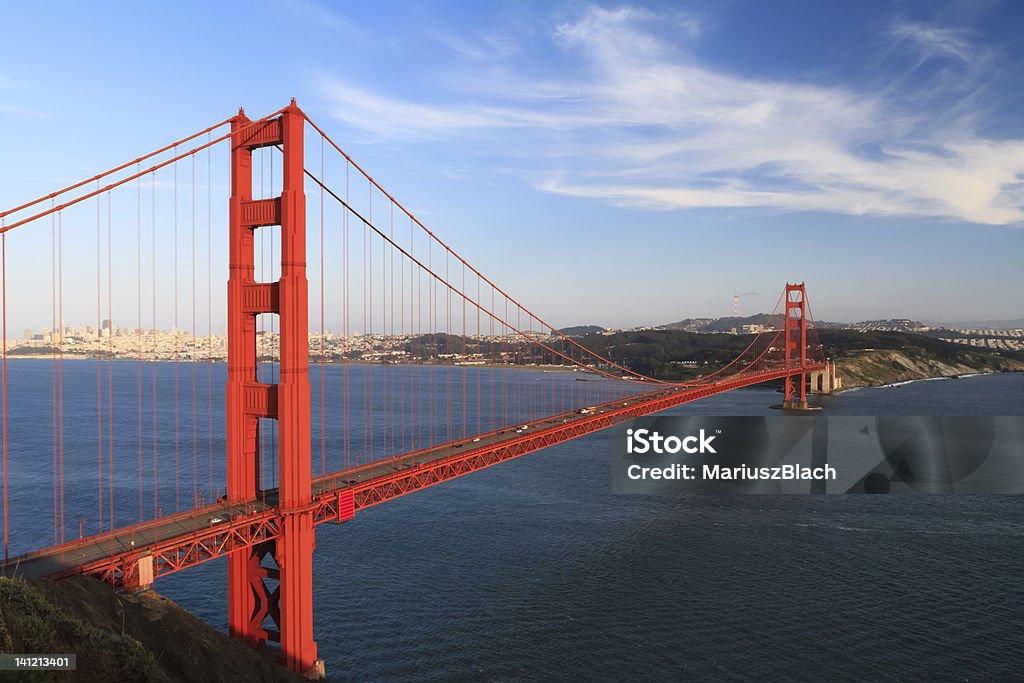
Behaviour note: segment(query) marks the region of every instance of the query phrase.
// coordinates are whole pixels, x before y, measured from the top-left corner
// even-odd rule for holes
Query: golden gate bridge
[[[787,284],[772,319],[778,321],[727,364],[697,379],[674,383],[635,372],[625,361],[595,354],[533,313],[452,249],[383,188],[294,103],[255,121],[240,113],[131,161],[1,213],[3,488],[5,575],[32,578],[95,575],[121,590],[147,589],[157,578],[225,555],[228,563],[229,632],[254,647],[276,647],[285,666],[312,676],[324,675],[312,628],[314,527],[324,522],[345,523],[358,511],[519,456],[687,402],[769,381],[784,382],[784,408],[806,409],[808,388],[827,391],[835,372],[816,336],[804,284]],[[8,319],[44,319],[48,302],[50,326],[33,352],[49,382],[8,390],[24,360],[9,360]],[[214,320],[226,321],[226,379],[221,369]],[[76,333],[64,318],[94,322]],[[111,320],[131,320],[135,327],[118,330]],[[226,302],[215,285],[227,274]]]

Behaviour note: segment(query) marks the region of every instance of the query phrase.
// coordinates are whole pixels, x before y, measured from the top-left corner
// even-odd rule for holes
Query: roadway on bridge
[[[153,521],[151,525],[145,524],[117,532],[70,542],[41,553],[21,558],[13,558],[4,568],[3,573],[8,576],[16,576],[30,580],[61,574],[72,568],[83,566],[110,556],[147,548],[158,543],[190,534],[202,529],[226,522],[236,515],[241,515],[254,508],[263,509],[262,501],[232,505],[209,506]]]
[[[475,450],[482,449],[519,438],[528,433],[533,433],[566,424],[605,412],[613,406],[628,406],[685,391],[690,386],[678,385],[668,389],[605,403],[571,412],[525,422],[496,431],[459,439],[439,446],[371,463],[323,477],[316,478],[313,483],[313,496],[353,487],[425,464],[458,455],[467,455]]]

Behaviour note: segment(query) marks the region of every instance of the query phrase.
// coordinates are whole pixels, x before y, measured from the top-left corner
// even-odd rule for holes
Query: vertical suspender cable
[[[96,353],[97,365],[97,446],[99,525],[100,532],[104,527],[104,495],[103,488],[104,480],[102,411],[102,335],[101,286],[101,232],[100,209],[100,196],[97,194],[96,209],[96,303],[97,325]],[[63,333],[63,320],[59,321]],[[97,189],[100,184],[97,180]]]
[[[350,436],[351,432],[349,404],[349,362],[348,355],[350,347],[350,293],[351,289],[349,259],[349,210],[343,206],[343,298],[343,309],[345,344],[345,354],[343,358],[343,425],[345,430],[344,453],[344,465],[346,469],[351,466],[350,455]],[[345,172],[345,188],[346,204],[349,200],[349,165],[346,159]]]
[[[59,520],[58,501],[58,447],[57,424],[58,417],[57,402],[57,353],[56,346],[53,342],[53,332],[56,328],[57,315],[56,310],[57,253],[56,222],[56,213],[51,215],[51,335],[50,340],[52,360],[51,396],[52,400],[52,433],[53,515],[54,545],[58,543],[58,524]],[[51,205],[55,203],[51,201]]]
[[[428,308],[427,329],[427,338],[434,341],[427,347],[428,353],[431,348],[436,348],[436,332],[435,281],[434,277],[427,277]],[[436,384],[433,380],[434,373],[432,371],[428,376],[427,386],[428,400],[428,446],[434,446],[434,388]],[[433,272],[432,261],[432,240],[428,239],[428,271]]]
[[[196,297],[196,193],[196,161],[194,153],[191,157],[191,327],[190,331],[191,347],[189,358],[192,371],[192,432],[193,478],[193,507],[198,506],[199,491],[198,482],[198,427],[197,386],[197,356]]]
[[[356,465],[358,465],[360,456],[365,459],[370,447],[370,375],[370,363],[373,359],[373,344],[369,354],[360,354],[362,370],[362,453],[356,456]],[[370,272],[367,254],[368,244],[370,240],[370,231],[365,221],[362,225],[362,333],[365,339],[369,339],[370,331],[367,327],[368,311],[368,294],[370,290]]]
[[[180,511],[180,451],[179,416],[180,412],[179,391],[179,320],[178,297],[178,165],[176,161],[173,165],[173,226],[172,233],[174,242],[173,249],[173,332],[174,395],[175,473],[175,512]],[[177,146],[173,154],[177,157]]]
[[[487,426],[487,430],[498,429],[498,423],[495,419],[495,379],[497,359],[495,356],[495,289],[493,286],[490,290],[490,313],[488,317],[487,343],[490,353],[490,370],[488,384],[489,384],[488,391],[490,395],[490,422]]]
[[[508,387],[508,380],[509,376],[508,365],[510,358],[503,358],[502,377],[501,385],[502,397],[501,406],[503,414],[503,423],[507,423],[510,420],[516,420],[509,407],[510,399]],[[501,331],[503,338],[501,346],[504,356],[509,356],[508,351],[508,327],[506,322],[502,322],[502,327]],[[503,321],[509,321],[508,308],[509,298],[504,295],[504,312]]]
[[[215,496],[213,476],[213,421],[212,408],[213,386],[213,342],[214,338],[212,334],[212,156],[210,147],[207,148],[207,261],[207,373],[208,447],[208,473],[209,499],[211,503],[215,501]],[[211,136],[208,132],[207,137],[209,142]]]
[[[517,357],[518,373],[516,385],[518,389],[517,394],[516,417],[517,421],[523,420],[524,407],[523,386],[525,379],[523,369],[524,360],[519,351],[525,351],[525,347],[521,340],[517,340],[516,348],[517,350]],[[522,322],[522,307],[517,303],[517,321],[516,328],[521,331],[523,329]]]
[[[387,457],[391,455],[389,448],[389,385],[390,367],[387,363],[387,349],[389,344],[388,331],[388,295],[393,293],[388,283],[388,262],[389,244],[382,236],[381,263],[381,311],[382,345],[381,372],[382,380],[382,415],[383,419],[382,440],[382,456]]]
[[[64,460],[64,415],[63,411],[64,403],[63,380],[63,334],[62,285],[62,213],[58,213],[57,220],[57,314],[60,327],[57,356],[58,360],[58,407],[59,411],[58,434],[58,454],[59,472],[58,481],[59,503],[59,533],[58,538],[62,544],[64,540],[65,515]]]
[[[143,417],[142,394],[142,361],[143,347],[142,324],[142,307],[141,303],[142,289],[142,254],[141,231],[141,188],[142,180],[140,175],[136,182],[137,188],[136,236],[137,240],[137,323],[136,333],[138,349],[136,373],[137,377],[137,395],[136,399],[137,413],[138,476],[139,515],[137,521],[142,522],[144,516],[143,509],[143,436],[142,427]],[[137,172],[141,169],[137,163]]]
[[[374,426],[372,418],[373,408],[373,310],[373,243],[372,239],[373,234],[367,225],[366,230],[366,238],[368,246],[367,258],[368,262],[368,278],[369,288],[368,295],[369,299],[368,306],[368,320],[366,332],[369,340],[369,362],[367,366],[368,384],[366,389],[368,405],[365,419],[368,420],[368,430],[369,445],[366,457],[372,457],[374,445]],[[369,219],[372,226],[372,200],[373,196],[371,184],[369,198]]]
[[[477,367],[477,387],[476,391],[477,407],[477,422],[476,433],[482,433],[482,400],[481,391],[484,355],[483,354],[481,324],[481,308],[482,304],[481,291],[481,281],[478,275],[477,280],[477,294],[476,298],[478,306],[477,308],[476,333],[476,350],[480,363]]]
[[[407,364],[406,371],[409,375],[410,384],[408,392],[410,411],[403,421],[403,449],[405,442],[406,424],[409,423],[410,444],[409,451],[415,450],[416,406],[416,377],[412,363],[415,363],[415,337],[416,329],[414,323],[416,306],[415,289],[415,281],[413,273],[413,264],[409,263],[409,293],[410,297],[409,304],[409,354],[406,360]],[[410,220],[409,254],[413,254],[413,226]],[[405,386],[403,381],[403,413],[404,415]],[[404,291],[404,278],[405,270],[403,261],[402,279]],[[402,333],[404,338],[405,332],[404,323],[405,317],[403,308],[403,328]]]
[[[152,356],[151,379],[152,454],[153,500],[154,518],[158,517],[160,512],[159,499],[158,466],[157,435],[157,353],[158,343],[157,320],[157,190],[156,171],[151,173],[151,204],[152,220],[151,224],[152,274],[152,304],[151,313],[152,319],[151,342]]]
[[[406,452],[406,424],[409,418],[405,410],[407,397],[406,380],[409,367],[408,363],[409,359],[404,355],[399,356],[401,363],[400,400],[401,441],[400,448],[402,452]],[[400,283],[399,287],[400,295],[400,338],[403,352],[407,343],[405,323],[405,258],[401,258],[399,262],[400,268]],[[410,242],[409,253],[412,254],[412,246]]]
[[[390,367],[387,363],[388,333],[388,320],[387,309],[390,290],[388,283],[388,241],[381,235],[380,287],[381,293],[380,297],[381,313],[380,319],[381,329],[381,344],[382,348],[380,374],[382,380],[381,409],[382,420],[381,439],[381,457],[389,457],[389,415],[388,411]]]
[[[451,289],[446,287],[446,332],[445,336],[446,352],[445,374],[446,378],[445,384],[446,392],[446,411],[447,431],[446,438],[448,442],[453,440],[452,397],[452,351],[451,344],[452,322],[452,310]],[[446,251],[445,256],[445,280],[446,284],[451,282],[450,273],[450,256]]]
[[[325,385],[325,316],[324,293],[325,289],[324,220],[324,190],[322,182],[320,188],[320,404],[321,432],[320,436],[321,448],[321,475],[326,474],[326,446]],[[324,148],[325,143],[321,135],[321,163],[320,176],[322,180],[326,181],[325,175]]]
[[[462,310],[461,315],[462,321],[462,358],[464,363],[461,374],[462,392],[462,438],[466,437],[468,433],[467,406],[467,377],[469,370],[466,364],[467,342],[466,338],[467,332],[467,298],[465,278],[465,265],[463,262],[460,290],[462,297]]]
[[[9,557],[8,508],[8,449],[7,384],[7,322],[6,299],[6,232],[0,232],[0,289],[2,300],[2,408],[3,431],[2,435],[3,445],[3,513],[4,535],[4,558],[6,563]],[[0,219],[0,228],[2,228],[4,221]]]
[[[113,423],[112,378],[113,370],[112,366],[113,352],[114,318],[112,310],[112,222],[112,202],[111,193],[107,192],[107,247],[107,291],[108,295],[107,306],[108,320],[110,321],[108,333],[107,376],[107,406],[108,428],[108,516],[111,529],[115,529],[114,514],[114,492]]]
[[[388,310],[382,306],[385,333],[384,337],[386,348],[392,348],[392,342],[395,334],[394,325],[394,252],[392,244],[386,244],[386,251],[382,253],[383,271],[387,276],[385,283],[385,290],[386,298],[381,299],[383,305],[390,298],[390,337],[388,331]],[[385,441],[385,451],[388,456],[392,455],[396,452],[394,446],[395,421],[393,413],[394,403],[394,373],[390,364],[385,364],[385,394],[384,409],[385,419],[385,439],[390,438],[390,448]],[[394,204],[389,202],[390,224],[390,235],[392,242],[394,237]],[[390,435],[388,430],[389,412],[391,412],[390,429]],[[390,392],[388,385],[390,381]]]

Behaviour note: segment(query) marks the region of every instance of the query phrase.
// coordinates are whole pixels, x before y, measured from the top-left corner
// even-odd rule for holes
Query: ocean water
[[[365,511],[346,525],[318,527],[315,560],[315,634],[331,680],[1020,680],[1024,675],[1024,506],[1015,496],[769,496],[613,496],[608,461],[617,448],[606,431],[560,445]],[[830,414],[1024,414],[1024,375],[1004,375],[855,391],[827,399]],[[157,588],[218,627],[225,628],[225,562],[219,561],[163,579]],[[673,414],[767,415],[778,396],[770,389],[749,389],[678,407]]]
[[[330,680],[1016,680],[1024,678],[1024,508],[1015,496],[645,496],[612,494],[609,462],[620,446],[608,430],[538,452],[361,512],[350,523],[318,526],[314,566],[315,634]],[[822,399],[830,415],[882,415],[1024,414],[1024,374],[968,378],[853,391]],[[10,371],[12,391],[39,395],[10,418],[12,436],[40,451],[12,462],[12,527],[31,530],[45,540],[53,523],[48,511],[29,513],[35,499],[50,501],[51,418],[50,365],[42,361],[16,361]],[[66,477],[95,481],[98,454],[110,445],[96,437],[98,418],[95,362],[65,362]],[[156,588],[219,629],[226,629],[226,561],[217,560],[158,580]],[[767,407],[779,400],[772,388],[750,388],[669,410],[680,415],[779,415]],[[137,367],[116,362],[111,370],[116,393],[113,434],[118,451],[135,452]],[[116,519],[130,519],[137,505],[136,468],[126,466],[116,472]],[[95,500],[69,492],[67,526],[96,523]],[[171,422],[176,404],[163,398],[154,406],[145,399],[143,418]],[[158,486],[162,511],[193,495],[191,481],[180,491]],[[186,431],[177,453],[182,469],[191,477],[192,436]],[[513,382],[571,382],[570,378],[513,373]],[[155,451],[162,472],[173,466],[174,450],[162,444]],[[215,479],[223,476],[218,457],[207,464],[199,457],[197,479],[212,464]],[[174,370],[161,363],[144,371],[165,382]],[[210,375],[215,409],[223,376]],[[178,406],[178,422],[188,424],[192,411]],[[210,439],[209,450],[222,453],[223,441]],[[208,400],[198,382],[198,405]]]

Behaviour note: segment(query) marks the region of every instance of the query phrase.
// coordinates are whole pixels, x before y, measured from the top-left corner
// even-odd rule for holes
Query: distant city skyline
[[[856,321],[821,321],[827,325],[839,324],[863,331],[918,331],[917,324],[925,330],[937,327],[967,332],[982,331],[1010,330],[1018,333],[1024,330],[1024,318],[994,321],[923,321],[904,318],[891,318]],[[197,340],[213,337],[226,338],[227,330],[223,327],[208,330],[200,328],[123,327],[104,319],[102,327],[87,324],[79,326],[63,325],[64,337],[107,339],[146,336],[155,334],[165,337],[193,337]],[[703,322],[728,321],[738,317],[730,315],[726,316],[686,318],[695,324],[692,328],[675,326],[679,321],[655,322],[627,327],[598,326],[609,332],[666,328],[717,332],[720,326],[712,330],[702,329]],[[325,337],[406,337],[443,333],[447,330],[411,330],[402,332],[377,330],[368,332],[352,329],[346,331],[325,326],[323,332]],[[12,332],[7,335],[9,343],[25,341],[51,342],[58,338],[60,328],[35,328],[25,327],[20,336]],[[733,334],[754,334],[775,329],[770,325],[755,323],[739,325]],[[277,336],[279,332],[276,327],[257,327],[257,335]],[[742,320],[764,316],[766,311],[737,316]],[[518,336],[514,331],[496,331],[493,336],[507,337]],[[523,334],[532,335],[550,333],[534,329],[522,329]],[[310,327],[309,338],[320,337],[320,328]],[[992,325],[1001,325],[991,330],[982,328],[967,330],[962,328]],[[567,331],[588,326],[579,325],[556,328]],[[477,332],[469,330],[467,336],[477,336]],[[458,336],[462,331],[454,330],[449,333]],[[479,336],[491,336],[485,331],[481,331]]]
[[[786,281],[806,281],[815,317],[843,322],[889,318],[958,322],[1024,318],[1024,120],[1018,85],[1024,81],[1024,5],[1015,2],[771,3],[347,3],[259,0],[249,3],[116,4],[100,9],[64,2],[42,5],[10,3],[0,9],[6,39],[0,44],[0,121],[10,133],[0,154],[0,208],[5,209],[129,159],[237,111],[239,104],[254,116],[277,110],[293,96],[363,167],[482,272],[555,327],[589,324],[623,328],[732,314],[733,297],[742,294],[741,314],[769,311]],[[43,327],[51,317],[49,223],[44,244],[8,269],[38,273],[40,282],[16,292],[9,280],[8,331]],[[196,276],[203,288],[195,312],[183,287],[181,316],[211,316],[213,330],[220,329],[226,273],[215,267],[207,312],[205,264]],[[70,272],[64,318],[80,325],[95,313],[94,293],[72,290]],[[113,318],[135,312],[134,286],[114,282]],[[273,37],[237,30],[241,14],[273,18]],[[96,228],[67,224],[65,254],[78,254],[76,239]],[[216,231],[226,209],[220,201],[211,207]],[[173,313],[161,309],[158,324],[169,328]]]

